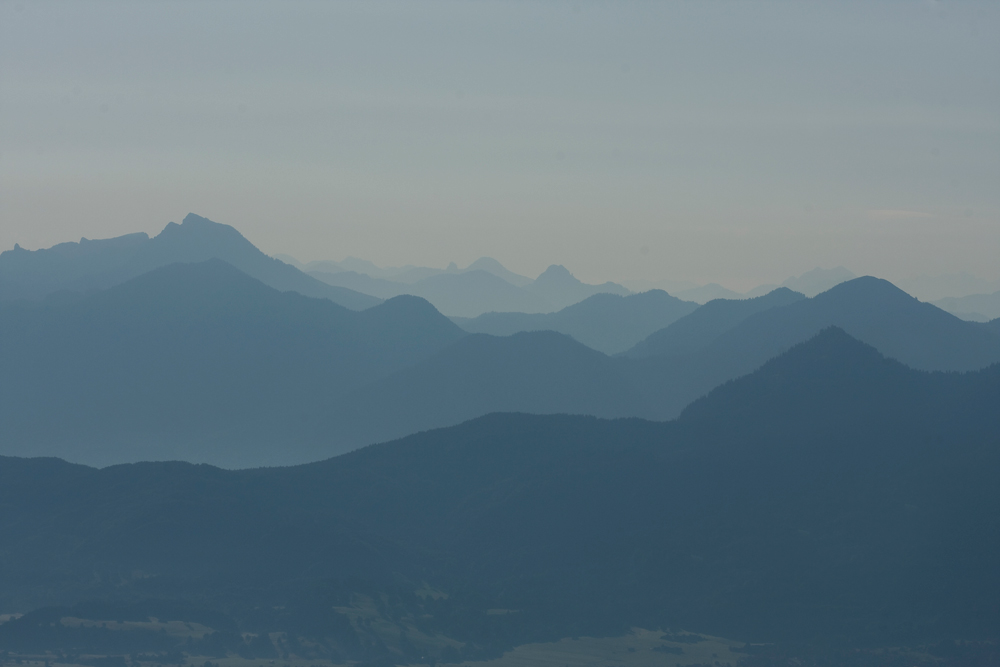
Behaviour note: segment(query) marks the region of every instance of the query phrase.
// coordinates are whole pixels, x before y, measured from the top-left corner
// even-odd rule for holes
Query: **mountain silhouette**
[[[450,272],[440,272],[409,283],[382,278],[374,278],[368,275],[352,271],[334,273],[314,272],[309,274],[327,283],[344,287],[382,298],[408,294],[426,299],[447,316],[473,317],[489,311],[541,312],[551,311],[553,307],[550,303],[534,294],[512,284],[490,271],[474,270]]]
[[[627,351],[625,355],[634,359],[658,355],[687,355],[702,349],[719,336],[752,315],[771,308],[789,304],[802,299],[803,295],[785,288],[778,288],[765,295],[748,299],[715,299],[705,304],[661,330],[653,333]]]
[[[515,273],[509,270],[494,258],[488,257],[481,257],[469,265],[463,272],[480,270],[485,271],[503,279],[507,282],[518,287],[525,287],[533,282],[530,278]]]
[[[552,331],[521,332],[505,338],[474,333],[427,359],[361,389],[340,400],[330,409],[320,427],[325,432],[336,433],[352,446],[391,439],[413,432],[452,425],[493,412],[528,412],[538,414],[583,414],[607,417],[651,415],[651,398],[638,365],[610,358],[564,335]]]
[[[574,276],[564,267],[560,265],[551,265],[530,284],[525,289],[549,302],[553,306],[552,310],[558,310],[579,302],[597,293],[608,293],[624,296],[631,293],[627,288],[612,282],[608,282],[598,285],[591,285],[583,283]]]
[[[696,304],[678,299],[661,290],[652,290],[626,296],[605,293],[597,294],[552,314],[534,314],[510,312],[490,312],[473,319],[454,319],[462,328],[470,332],[504,336],[523,331],[536,331],[549,330],[567,334],[585,345],[610,355],[625,351],[652,333],[665,327],[696,309]]]
[[[342,622],[360,598],[374,599],[368,621],[383,628],[378,657],[399,660],[410,648],[441,656],[442,637],[456,641],[470,660],[520,643],[628,632],[629,628],[687,628],[749,642],[809,641],[893,646],[936,643],[943,638],[990,638],[1000,622],[997,521],[1000,516],[1000,452],[995,445],[1000,426],[1000,365],[972,373],[927,373],[907,368],[831,327],[748,376],[717,388],[671,423],[497,413],[448,429],[424,432],[317,463],[290,468],[231,471],[179,463],[148,463],[93,469],[49,459],[0,458],[0,532],[5,535],[0,604],[28,610],[44,604],[107,600],[105,606],[41,609],[0,626],[0,649],[27,642],[44,626],[50,642],[109,637],[96,623],[93,635],[58,633],[60,617],[113,619],[114,602],[198,601],[205,625],[234,628],[215,639],[249,651],[240,633],[281,632],[321,653],[362,659],[369,625]],[[175,602],[177,621],[190,611]],[[435,598],[412,593],[430,587]]]
[[[718,299],[740,299],[744,297],[739,293],[724,287],[716,283],[711,283],[701,286],[677,291],[673,294],[681,299],[701,304]]]
[[[446,427],[499,410],[669,420],[718,385],[750,373],[775,356],[830,326],[841,326],[889,356],[926,370],[973,370],[1000,359],[1000,336],[988,325],[965,322],[910,297],[882,280],[856,279],[809,300],[783,289],[756,300],[707,304],[665,329],[686,352],[614,359],[557,332],[527,332],[505,337],[466,334],[421,299],[401,296],[359,314],[293,294],[276,292],[221,263],[217,265],[178,265],[91,296],[54,295],[40,305],[8,304],[2,318],[4,374],[0,427],[5,454],[55,454],[75,461],[102,465],[146,459],[172,458],[235,467],[302,463],[425,429]],[[790,304],[766,308],[769,299]]]
[[[47,453],[96,464],[170,458],[240,465],[295,461],[296,442],[331,400],[427,357],[466,335],[421,298],[398,297],[365,311],[353,311],[326,300],[273,289],[218,259],[196,264],[173,264],[93,294],[57,293],[41,302],[0,303],[0,439],[3,454]]]
[[[45,250],[29,251],[18,248],[0,254],[0,301],[19,298],[38,299],[59,290],[85,291],[110,287],[157,268],[174,263],[193,263],[218,258],[279,291],[295,291],[306,296],[326,298],[348,308],[359,310],[376,305],[379,300],[357,292],[327,285],[289,265],[265,255],[231,226],[216,223],[192,213],[187,215],[181,224],[169,223],[160,234],[152,238],[143,233],[96,241],[83,239],[78,243],[64,243]]]
[[[415,268],[389,277],[377,277],[360,270],[336,271],[310,271],[310,275],[329,284],[352,289],[381,298],[404,294],[419,296],[429,301],[447,316],[473,318],[488,312],[538,314],[556,311],[599,293],[630,294],[627,289],[614,283],[599,285],[588,285],[578,280],[562,266],[551,266],[534,281],[510,272],[495,260],[483,257],[464,270],[453,266],[445,271]]]
[[[1000,340],[980,324],[964,321],[930,304],[920,302],[887,281],[871,277],[863,277],[842,283],[816,297],[758,313],[724,333],[703,350],[718,361],[730,360],[743,366],[737,374],[749,372],[769,358],[831,326],[841,327],[852,336],[877,348],[880,352],[916,369],[965,371],[979,369],[1000,360]]]
[[[984,322],[1000,317],[1000,290],[991,294],[977,294],[960,297],[949,297],[934,302],[935,305],[963,319]]]
[[[803,294],[808,297],[812,297],[824,292],[841,283],[856,278],[855,274],[842,266],[829,269],[816,268],[799,276],[786,279],[781,286]]]

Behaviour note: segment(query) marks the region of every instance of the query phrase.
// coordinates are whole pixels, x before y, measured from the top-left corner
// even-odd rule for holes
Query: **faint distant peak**
[[[487,272],[499,277],[516,286],[523,287],[531,283],[531,279],[513,272],[506,268],[497,260],[491,257],[481,257],[469,265],[463,272],[467,272],[479,270]]]
[[[842,266],[838,266],[831,269],[815,268],[799,276],[789,278],[783,282],[782,286],[812,297],[839,284],[857,277],[854,273]]]
[[[294,257],[286,254],[276,254],[272,256],[273,258],[302,270],[305,265]]]
[[[564,266],[555,264],[549,266],[545,271],[536,278],[536,283],[564,283],[569,282],[576,283],[580,282]]]
[[[491,257],[484,256],[476,260],[469,265],[465,270],[506,270],[506,268],[497,260]]]

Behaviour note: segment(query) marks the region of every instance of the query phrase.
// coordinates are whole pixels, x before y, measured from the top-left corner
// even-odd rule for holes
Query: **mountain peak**
[[[853,337],[837,326],[828,326],[808,340],[793,346],[786,352],[772,359],[752,373],[719,386],[684,409],[679,419],[685,420],[716,417],[736,410],[751,411],[766,403],[778,403],[781,396],[785,395],[788,406],[795,403],[794,393],[808,391],[822,393],[830,391],[832,387],[841,387],[848,391],[850,387],[870,389],[889,368],[897,372],[914,373],[901,363],[884,357],[877,349]]]
[[[550,265],[543,273],[539,275],[535,283],[578,283],[581,282],[571,274],[568,269],[561,265]]]
[[[191,212],[189,212],[182,221],[182,225],[215,225],[220,224],[198,215]]]
[[[882,300],[891,299],[897,301],[913,302],[917,300],[889,281],[871,276],[863,276],[842,282],[814,297],[821,300],[833,299],[838,300],[864,300],[869,301],[873,299]]]
[[[499,261],[491,257],[483,256],[471,263],[466,269],[466,271],[475,270],[483,270],[492,272],[506,269]]]

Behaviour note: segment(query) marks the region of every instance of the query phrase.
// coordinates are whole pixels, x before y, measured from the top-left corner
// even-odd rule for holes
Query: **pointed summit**
[[[524,287],[532,283],[531,279],[512,272],[495,259],[490,257],[481,257],[467,267],[464,271],[468,272],[478,270],[485,271],[503,279],[508,282],[518,287]]]
[[[534,284],[583,284],[579,280],[574,277],[568,269],[561,265],[550,265],[545,271],[537,277]]]
[[[855,274],[842,266],[830,269],[816,268],[797,277],[789,278],[783,282],[782,286],[804,294],[808,297],[812,297],[839,284],[856,278]]]
[[[555,310],[559,310],[599,293],[610,293],[624,296],[632,293],[628,289],[615,283],[608,282],[601,285],[592,285],[586,284],[576,278],[563,265],[551,265],[531,284],[527,288],[541,296],[553,304]]]
[[[3,253],[0,258],[0,299],[41,298],[53,292],[67,289],[77,291],[108,288],[163,266],[176,263],[196,263],[219,259],[279,291],[295,291],[307,296],[326,298],[348,308],[359,310],[378,304],[381,300],[344,288],[327,285],[291,266],[264,254],[233,227],[215,222],[190,212],[180,224],[169,222],[157,237],[151,239],[144,233],[131,234],[112,239],[96,240],[82,239],[80,243],[63,243],[48,249],[33,252]]]

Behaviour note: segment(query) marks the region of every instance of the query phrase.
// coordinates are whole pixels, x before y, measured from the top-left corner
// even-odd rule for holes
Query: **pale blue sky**
[[[904,2],[388,2],[16,2],[0,1],[0,250],[158,229],[192,211],[235,226],[265,251],[312,259],[360,256],[382,264],[462,265],[489,254],[516,271],[534,276],[551,263],[562,263],[586,280],[687,279],[744,288],[833,264],[897,280],[919,274],[965,271],[1000,279],[1000,3]]]

